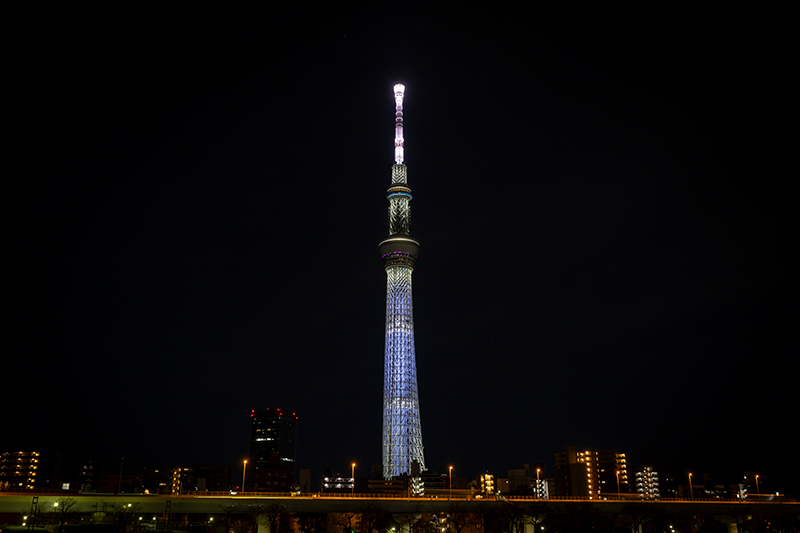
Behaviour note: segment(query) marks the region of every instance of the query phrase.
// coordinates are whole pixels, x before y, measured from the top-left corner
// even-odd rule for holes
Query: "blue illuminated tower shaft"
[[[415,357],[412,292],[412,274],[420,244],[409,236],[411,191],[407,184],[407,169],[404,163],[403,110],[404,85],[395,85],[396,114],[395,137],[395,163],[392,168],[392,181],[387,193],[389,204],[389,237],[380,243],[379,247],[387,275],[387,292],[385,338],[385,361],[382,457],[384,478],[389,479],[393,476],[412,473],[412,464],[417,462],[421,471],[425,469],[423,453]]]

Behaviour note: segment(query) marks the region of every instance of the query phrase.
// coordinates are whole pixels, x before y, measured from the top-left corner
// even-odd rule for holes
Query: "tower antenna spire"
[[[404,147],[403,124],[403,105],[405,86],[402,84],[396,84],[394,87],[394,93],[396,106],[395,131],[395,163],[399,165],[404,163]]]
[[[394,160],[391,183],[387,192],[389,228],[389,237],[380,243],[379,249],[387,276],[387,289],[385,335],[385,365],[384,382],[382,456],[384,479],[390,479],[395,476],[406,474],[416,477],[425,469],[422,440],[416,370],[411,277],[419,250],[419,243],[410,237],[410,211],[411,191],[407,183],[407,168],[404,162],[403,107],[405,86],[399,83],[393,87],[396,107]]]

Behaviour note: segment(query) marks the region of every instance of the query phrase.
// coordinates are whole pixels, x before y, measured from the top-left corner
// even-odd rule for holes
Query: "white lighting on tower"
[[[403,124],[403,103],[405,86],[401,84],[396,84],[394,87],[394,93],[396,105],[395,147],[395,160],[396,164],[403,164],[404,160],[404,147]]]
[[[412,472],[425,470],[421,431],[415,357],[412,293],[412,273],[419,249],[419,243],[410,236],[410,203],[412,196],[407,180],[407,169],[404,163],[403,109],[404,85],[398,84],[393,87],[396,105],[395,134],[395,163],[392,167],[391,185],[386,193],[389,204],[389,237],[380,243],[379,248],[387,275],[387,287],[385,337],[384,412],[382,450],[384,479],[389,479],[400,474],[417,475]]]

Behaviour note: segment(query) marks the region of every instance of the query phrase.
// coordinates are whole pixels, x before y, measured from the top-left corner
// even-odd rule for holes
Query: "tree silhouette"
[[[445,509],[445,513],[447,517],[447,523],[450,533],[462,533],[463,530],[469,526],[476,525],[479,523],[479,517],[473,513],[463,511],[461,507],[451,503]]]
[[[492,506],[490,501],[477,503],[473,509],[473,513],[476,518],[476,525],[479,526],[484,533],[501,533],[502,531],[503,524],[501,524],[502,520],[497,510],[495,510]]]
[[[391,514],[386,510],[371,503],[362,507],[360,511],[360,518],[361,533],[371,533],[374,531],[382,532],[388,527],[391,521]]]
[[[498,518],[503,529],[509,533],[524,533],[527,520],[527,516],[522,506],[515,502],[505,500],[500,503],[498,514]]]
[[[360,513],[346,512],[348,513],[329,513],[329,522],[333,533],[353,533],[360,529]]]
[[[57,523],[57,531],[61,532],[65,523],[71,518],[78,514],[77,502],[76,498],[63,496],[57,499],[57,505],[54,509],[54,514],[56,515]]]
[[[296,516],[299,529],[303,533],[327,533],[327,515],[324,513],[307,513],[297,513]]]
[[[219,506],[223,512],[222,522],[225,528],[225,533],[229,533],[237,527],[239,523],[239,516],[242,512],[241,506],[237,504],[226,504]]]
[[[126,532],[135,514],[141,512],[141,505],[137,503],[135,504],[112,504],[111,507],[114,512],[114,518],[120,532]]]
[[[279,533],[282,522],[282,517],[286,511],[286,506],[285,506],[276,502],[265,506],[260,509],[258,521],[266,527],[267,527],[270,533]]]

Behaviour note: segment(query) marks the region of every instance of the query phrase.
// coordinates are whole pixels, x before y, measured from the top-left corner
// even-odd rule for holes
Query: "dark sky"
[[[774,53],[789,41],[766,13],[602,12],[565,15],[464,8],[461,3],[425,10],[394,4],[368,10],[335,8],[227,13],[57,12],[20,19],[25,39],[17,43],[7,184],[21,185],[18,193],[7,192],[11,245],[7,278],[10,344],[5,357],[2,447],[57,447],[69,461],[239,464],[247,452],[250,410],[276,407],[299,414],[298,463],[318,471],[323,462],[344,472],[354,460],[363,474],[380,460],[385,279],[376,244],[387,234],[385,195],[393,156],[393,83],[406,84],[406,159],[413,196],[412,233],[423,246],[414,276],[415,327],[423,435],[428,467],[472,477],[486,466],[501,474],[526,462],[547,462],[568,444],[626,452],[633,467],[645,456],[658,465],[728,476],[753,468],[775,478],[792,469],[776,453],[790,443],[796,426],[796,368],[797,281],[788,276],[790,201],[774,157],[782,107],[773,88],[786,84]]]

